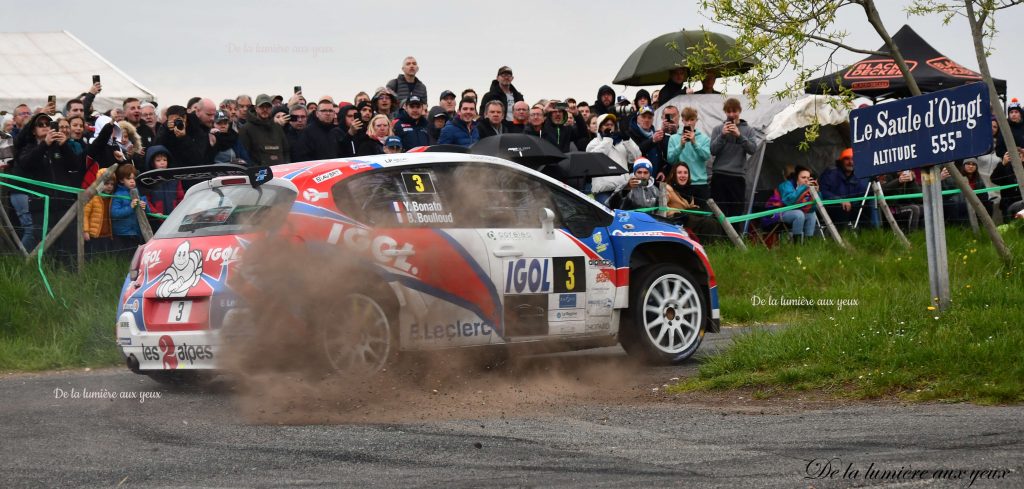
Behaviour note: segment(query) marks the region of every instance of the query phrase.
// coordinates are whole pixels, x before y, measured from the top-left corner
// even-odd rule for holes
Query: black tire
[[[315,329],[319,334],[319,341],[326,367],[335,374],[347,375],[372,376],[396,365],[399,351],[398,318],[398,305],[390,289],[383,285],[367,292],[348,292],[341,296],[329,307],[318,306],[320,313],[313,318]]]
[[[620,342],[629,354],[649,363],[661,365],[675,365],[681,363],[693,355],[701,344],[710,312],[709,299],[702,284],[696,280],[680,265],[668,263],[646,267],[640,270],[631,279],[630,296],[630,307],[624,312],[620,335]]]

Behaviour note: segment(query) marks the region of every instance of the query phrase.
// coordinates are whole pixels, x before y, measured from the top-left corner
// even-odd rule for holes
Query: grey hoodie
[[[723,135],[724,124],[715,127],[711,135],[710,152],[715,157],[712,168],[714,173],[736,176],[745,176],[744,165],[747,157],[757,151],[757,138],[754,129],[741,118],[738,125],[741,136]]]

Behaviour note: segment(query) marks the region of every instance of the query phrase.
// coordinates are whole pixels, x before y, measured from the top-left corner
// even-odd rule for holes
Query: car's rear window
[[[287,188],[268,185],[256,188],[246,185],[234,185],[206,189],[192,194],[177,206],[155,234],[156,238],[167,238],[237,234],[257,231],[261,228],[273,227],[282,221],[296,196],[295,192]]]

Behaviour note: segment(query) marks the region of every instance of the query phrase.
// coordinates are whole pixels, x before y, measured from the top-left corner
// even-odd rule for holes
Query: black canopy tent
[[[902,98],[912,96],[899,68],[890,55],[872,55],[840,71],[807,82],[805,92],[809,94],[838,94],[840,84],[857,94],[875,100]],[[944,55],[931,46],[908,25],[904,25],[892,38],[897,45],[922,93],[929,93],[981,81],[981,74],[964,67]],[[993,79],[997,94],[1004,99],[1006,94],[1006,80]],[[878,51],[888,53],[887,47],[883,46]]]

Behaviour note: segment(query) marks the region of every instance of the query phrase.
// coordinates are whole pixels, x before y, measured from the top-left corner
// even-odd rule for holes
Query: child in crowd
[[[111,204],[111,196],[114,192],[115,182],[115,177],[106,180],[98,189],[98,193],[90,199],[84,208],[83,234],[89,254],[107,253],[111,250],[113,241],[112,234],[112,224],[110,212]],[[107,169],[98,169],[97,178],[102,178]]]
[[[118,182],[110,208],[110,215],[112,219],[112,231],[115,250],[133,254],[136,247],[143,243],[141,229],[135,214],[135,208],[140,206],[144,211],[148,205],[145,199],[130,199],[130,191],[136,187],[135,179],[137,171],[134,165],[127,163],[119,166],[116,170],[116,177]]]
[[[148,191],[149,212],[167,215],[180,203],[184,196],[184,192],[181,181],[176,180],[159,184]],[[153,170],[160,170],[168,168],[171,156],[169,150],[161,145],[155,145],[148,149],[146,156],[147,167]],[[151,228],[156,231],[164,220],[150,217]]]

